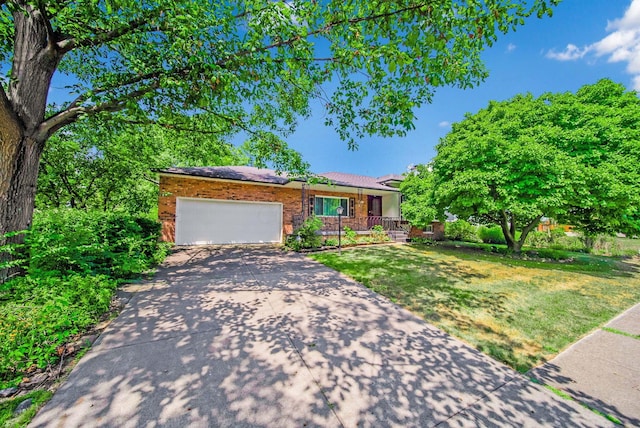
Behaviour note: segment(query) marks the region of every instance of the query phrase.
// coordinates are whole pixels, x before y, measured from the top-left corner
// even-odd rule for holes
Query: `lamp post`
[[[336,211],[338,215],[339,222],[338,223],[338,241],[339,253],[341,256],[341,217],[343,213],[343,207],[339,205],[336,209]]]

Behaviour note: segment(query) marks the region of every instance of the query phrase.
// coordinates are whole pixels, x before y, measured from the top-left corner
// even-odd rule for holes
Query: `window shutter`
[[[308,216],[314,216],[314,203],[315,199],[314,195],[309,197]]]
[[[351,218],[355,218],[355,198],[349,198],[349,217]]]

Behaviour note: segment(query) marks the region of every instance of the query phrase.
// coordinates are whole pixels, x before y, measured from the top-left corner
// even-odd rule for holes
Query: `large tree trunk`
[[[15,232],[28,229],[31,225],[33,214],[39,163],[45,141],[55,129],[42,126],[51,79],[63,54],[57,47],[54,33],[47,20],[44,6],[21,0],[16,2],[16,8],[13,12],[14,26],[14,48],[10,79],[7,87],[0,86],[0,247],[7,244],[19,244],[24,240],[24,235],[5,236],[9,232]],[[15,260],[17,256],[0,250],[0,282],[3,282],[20,271],[15,266],[7,268],[6,263]]]
[[[8,244],[22,244],[24,237],[23,233],[5,238],[5,233],[26,230],[30,228],[33,216],[37,180],[39,163],[43,145],[36,141],[27,137],[22,137],[17,141],[11,142],[3,141],[0,145],[0,167],[3,177],[2,183],[7,185],[0,186],[0,246]],[[22,272],[18,265],[10,267],[0,268],[0,283]],[[25,258],[19,250],[18,254],[11,254],[7,252],[0,253],[0,266],[13,260]],[[5,176],[9,179],[4,181]]]
[[[504,211],[501,214],[501,220],[500,224],[508,247],[513,253],[520,254],[527,236],[539,222],[543,215],[540,215],[525,225],[521,232],[520,238],[516,240],[516,231],[517,231],[515,215]]]

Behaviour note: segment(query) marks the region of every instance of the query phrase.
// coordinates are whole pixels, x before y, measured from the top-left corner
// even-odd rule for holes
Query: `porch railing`
[[[385,231],[408,231],[409,227],[408,223],[399,217],[373,216],[354,218],[342,217],[341,221],[342,227],[348,227],[357,232],[367,231],[377,225],[381,225]],[[338,231],[338,217],[321,217],[323,223],[322,232]],[[294,230],[302,225],[303,219],[302,214],[294,215],[293,222]]]

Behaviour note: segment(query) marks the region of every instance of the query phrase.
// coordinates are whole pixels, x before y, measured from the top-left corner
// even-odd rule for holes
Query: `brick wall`
[[[283,231],[285,235],[293,233],[293,216],[301,213],[302,207],[302,196],[301,189],[286,188],[278,185],[262,185],[239,182],[204,179],[173,175],[160,175],[159,196],[159,207],[158,211],[159,219],[162,223],[162,239],[171,242],[175,241],[176,198],[181,197],[262,202],[278,202],[283,204]],[[352,197],[357,195],[348,193],[306,190],[306,198],[317,194],[325,196]],[[364,204],[355,203],[356,217],[367,216],[366,198]],[[306,209],[309,202],[305,202]]]
[[[435,221],[431,223],[432,228],[432,232],[425,232],[422,228],[412,227],[409,233],[409,238],[420,237],[436,240],[444,240],[444,230],[445,226],[444,223]]]

